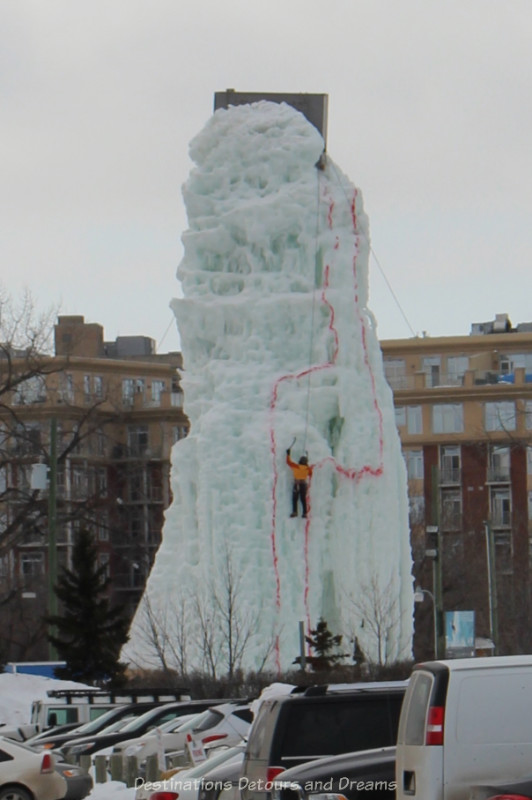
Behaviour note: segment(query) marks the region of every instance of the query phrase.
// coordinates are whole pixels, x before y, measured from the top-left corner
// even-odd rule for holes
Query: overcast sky
[[[468,334],[471,322],[493,319],[496,313],[508,313],[513,324],[532,320],[532,0],[191,0],[0,0],[1,170],[1,286],[15,296],[28,286],[43,309],[59,303],[62,314],[80,314],[104,325],[106,338],[143,333],[156,339],[161,352],[180,346],[168,302],[180,293],[175,273],[182,255],[181,236],[187,225],[180,189],[191,168],[187,145],[211,115],[214,92],[231,87],[241,91],[328,93],[329,97],[329,155],[363,192],[375,257],[370,261],[370,302],[381,338]]]

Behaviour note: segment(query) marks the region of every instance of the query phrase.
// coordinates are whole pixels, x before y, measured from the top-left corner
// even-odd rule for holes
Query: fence
[[[108,757],[103,755],[95,756],[91,762],[91,756],[80,756],[80,767],[89,772],[94,767],[94,779],[96,783],[105,783],[109,780],[123,782],[129,787],[137,786],[140,779],[139,763],[135,756],[129,756],[124,759],[119,753]],[[148,783],[162,780],[167,773],[159,769],[157,755],[149,755],[146,761],[146,773],[143,777]],[[177,766],[183,766],[187,764],[184,753],[170,760],[167,770]]]

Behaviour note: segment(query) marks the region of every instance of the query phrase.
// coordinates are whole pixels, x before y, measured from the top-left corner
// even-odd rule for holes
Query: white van
[[[414,668],[402,707],[398,735],[396,764],[397,800],[468,800],[471,785],[494,779],[518,778],[530,773],[532,761],[532,655],[460,659],[417,664]]]

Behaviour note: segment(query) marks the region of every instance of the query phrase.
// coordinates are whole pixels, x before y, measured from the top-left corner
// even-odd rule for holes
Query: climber
[[[303,456],[299,459],[299,463],[294,462],[291,458],[291,450],[289,447],[286,452],[286,462],[291,469],[293,474],[294,482],[292,492],[292,518],[298,516],[298,500],[300,500],[302,508],[302,517],[307,519],[307,498],[308,480],[312,473],[313,467],[309,465],[307,456]]]

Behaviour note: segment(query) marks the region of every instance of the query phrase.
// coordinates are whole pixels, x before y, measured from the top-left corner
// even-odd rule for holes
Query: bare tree
[[[372,574],[366,584],[360,586],[356,596],[349,595],[348,600],[353,610],[357,629],[363,628],[365,632],[365,642],[373,641],[373,646],[370,651],[366,643],[365,651],[368,661],[375,661],[375,657],[372,658],[372,649],[376,656],[376,662],[380,667],[397,658],[394,654],[393,660],[390,655],[390,646],[393,639],[393,632],[398,629],[400,621],[399,616],[400,612],[398,591],[393,580],[384,585],[379,580],[376,574]],[[358,638],[353,630],[350,639]]]
[[[144,656],[144,666],[156,666],[164,670],[177,670],[180,675],[186,675],[189,663],[216,680],[222,671],[225,677],[232,678],[241,669],[253,634],[257,627],[257,611],[250,611],[230,550],[225,549],[223,559],[223,566],[219,587],[211,587],[203,592],[198,591],[192,596],[178,595],[155,610],[148,596],[143,600],[141,617],[138,623],[137,633]],[[264,643],[264,654],[256,671],[263,671],[273,649],[275,638],[272,631],[271,639]],[[192,634],[190,622],[191,616],[195,620]]]
[[[232,678],[236,669],[239,669],[252,634],[256,628],[256,614],[251,613],[250,607],[244,600],[242,596],[242,588],[240,578],[235,569],[230,549],[226,546],[223,556],[223,564],[222,583],[219,591],[213,590],[214,607],[221,624],[222,639],[220,649],[222,651],[225,662],[227,676]]]

